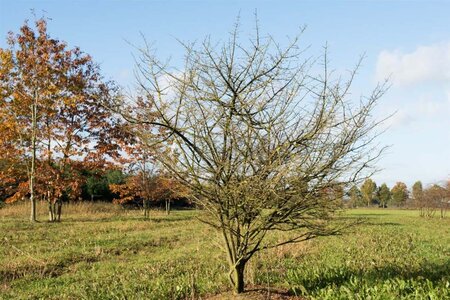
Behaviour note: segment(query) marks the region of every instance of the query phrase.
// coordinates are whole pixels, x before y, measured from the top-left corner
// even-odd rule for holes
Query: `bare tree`
[[[450,193],[449,184],[448,182],[446,187],[443,187],[437,184],[434,184],[425,189],[421,194],[421,196],[419,199],[418,206],[420,210],[420,216],[430,218],[434,216],[437,210],[439,210],[441,219],[445,217],[446,211],[449,205]]]
[[[378,123],[371,120],[371,113],[377,101],[385,91],[385,84],[381,84],[367,97],[362,97],[355,102],[349,99],[351,86],[360,64],[348,73],[347,79],[332,76],[325,47],[323,57],[302,59],[306,50],[299,47],[299,35],[283,47],[268,36],[261,36],[258,27],[250,39],[241,42],[237,25],[227,42],[215,44],[208,37],[200,45],[181,43],[186,51],[183,69],[176,69],[157,59],[150,47],[144,47],[138,56],[136,77],[140,88],[139,102],[145,101],[146,105],[138,105],[131,99],[119,99],[109,106],[132,124],[148,124],[164,130],[165,136],[159,141],[167,146],[167,155],[161,154],[157,158],[162,165],[191,190],[193,199],[204,211],[201,220],[217,229],[223,237],[223,246],[228,258],[230,281],[237,293],[244,292],[244,272],[246,264],[256,252],[285,244],[299,242],[322,236],[338,234],[340,227],[330,223],[341,204],[330,192],[358,180],[377,159],[382,151],[373,143],[378,133],[373,130]],[[265,239],[270,231],[292,232],[286,240],[278,241]]]

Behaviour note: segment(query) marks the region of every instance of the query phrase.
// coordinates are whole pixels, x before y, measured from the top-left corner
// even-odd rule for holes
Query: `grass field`
[[[152,212],[151,220],[144,220],[138,211],[126,211],[109,204],[66,205],[62,223],[42,223],[31,224],[27,221],[28,207],[24,205],[11,206],[0,209],[0,299],[177,299],[208,298],[229,290],[226,274],[227,268],[224,256],[219,250],[218,238],[213,230],[195,219],[196,211],[175,211],[169,216],[157,211]],[[343,236],[322,238],[295,245],[291,245],[258,254],[247,266],[246,280],[249,287],[278,288],[309,299],[450,299],[450,219],[423,219],[414,211],[372,209],[374,210],[351,210],[346,213],[349,217],[364,218],[367,222]],[[40,216],[43,221],[45,214],[45,207],[40,207]]]

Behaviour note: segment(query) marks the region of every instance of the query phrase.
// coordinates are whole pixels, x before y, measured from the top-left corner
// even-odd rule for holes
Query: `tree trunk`
[[[46,199],[48,203],[49,217],[49,222],[54,222],[55,220],[55,205],[54,201],[52,201],[53,199],[50,188],[47,191],[47,195]]]
[[[232,275],[232,283],[234,287],[234,291],[237,295],[244,292],[245,283],[244,285],[244,274],[246,262],[240,262],[240,263],[233,266],[232,265],[233,270]]]
[[[143,199],[144,216],[146,218],[150,217],[149,216],[148,207],[148,201],[147,199]]]
[[[55,218],[55,213],[54,204],[52,201],[52,194],[53,188],[51,183],[47,185],[47,199],[49,206],[49,222],[54,222]],[[51,138],[50,130],[49,119],[47,118],[46,120],[48,144],[47,147],[48,159],[47,163],[50,169],[51,167],[52,169],[51,160]]]
[[[30,197],[31,207],[30,222],[36,222],[36,202],[34,190],[35,179],[36,159],[36,148],[37,114],[37,104],[36,106],[37,98],[37,92],[35,92],[34,102],[31,106],[32,118],[32,128],[31,141],[32,153],[31,157],[30,176],[30,181],[29,185],[30,191]]]
[[[54,212],[54,206],[49,199],[48,203],[49,215],[49,221],[52,222],[53,222],[55,217]]]
[[[36,216],[36,201],[34,197],[34,193],[31,193],[30,197],[31,207],[31,211],[30,220],[31,222],[35,222],[37,221]]]
[[[170,204],[170,200],[166,200],[166,214],[169,215],[170,213],[170,208],[171,210]]]
[[[62,207],[63,204],[61,199],[58,199],[56,203],[56,219],[59,223],[61,221]]]

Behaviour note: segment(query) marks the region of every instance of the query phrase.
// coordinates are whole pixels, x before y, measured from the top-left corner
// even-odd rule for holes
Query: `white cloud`
[[[383,128],[397,128],[414,127],[422,125],[426,122],[441,124],[448,123],[450,112],[450,90],[432,88],[432,89],[417,91],[413,89],[403,89],[387,99],[389,104],[380,108],[380,115],[384,117],[393,114],[390,118],[383,122]]]
[[[414,121],[414,118],[407,112],[403,110],[397,109],[394,114],[383,122],[382,127],[384,129],[392,128],[396,128],[409,125],[410,124]],[[392,113],[393,112],[385,112],[384,115],[388,115]]]
[[[418,102],[415,108],[418,114],[423,114],[430,117],[435,117],[441,115],[443,115],[448,116],[450,112],[450,101],[445,101],[445,99],[442,100],[444,101],[438,101],[436,100],[423,97]]]
[[[376,69],[376,80],[380,81],[390,77],[393,84],[397,86],[407,86],[424,83],[448,84],[450,81],[450,42],[417,47],[413,52],[405,53],[399,50],[390,51],[384,50],[379,54]]]

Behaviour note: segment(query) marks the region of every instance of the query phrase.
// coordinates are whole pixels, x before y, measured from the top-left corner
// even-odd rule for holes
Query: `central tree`
[[[140,88],[138,100],[120,98],[109,106],[132,124],[157,126],[165,136],[158,141],[167,145],[167,151],[155,157],[174,176],[191,190],[193,199],[204,211],[201,220],[217,229],[223,237],[223,246],[228,258],[231,282],[237,294],[244,291],[244,272],[246,264],[256,252],[289,243],[304,241],[316,237],[339,233],[339,226],[329,226],[334,212],[340,208],[339,194],[333,193],[347,184],[355,182],[381,153],[371,144],[377,134],[372,130],[378,125],[369,118],[376,101],[385,91],[384,85],[380,85],[367,97],[362,97],[356,104],[348,99],[350,87],[359,64],[348,75],[348,80],[332,79],[326,53],[318,59],[302,59],[303,50],[299,46],[299,37],[293,38],[284,48],[269,36],[262,37],[258,29],[249,40],[240,42],[237,25],[227,42],[217,44],[205,39],[200,45],[182,44],[186,51],[183,69],[171,68],[157,59],[148,46],[141,50],[137,65],[137,78]],[[266,239],[270,231],[290,231],[285,240]],[[155,139],[148,139],[148,145],[154,143]]]

